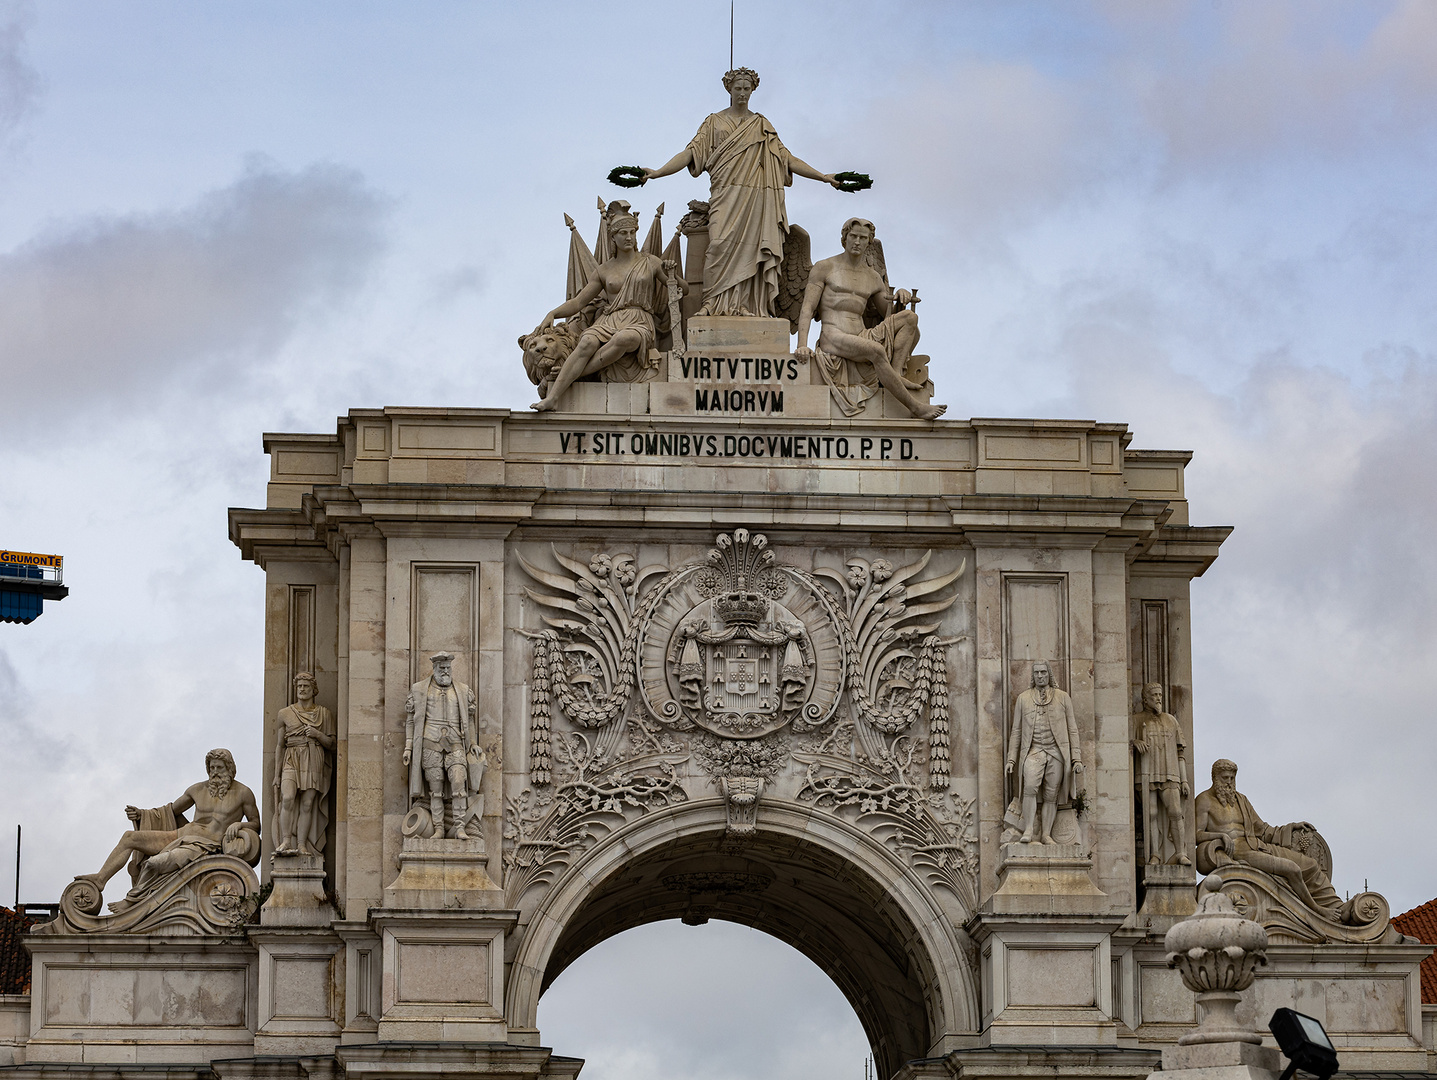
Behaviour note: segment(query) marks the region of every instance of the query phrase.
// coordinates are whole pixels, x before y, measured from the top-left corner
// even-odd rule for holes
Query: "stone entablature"
[[[633,410],[624,384],[576,384],[576,390],[592,387],[615,395],[593,413],[554,413],[540,419],[508,410],[400,408],[350,410],[333,436],[268,434],[263,443],[272,461],[267,506],[298,508],[304,494],[325,486],[403,484],[494,485],[509,488],[661,490],[667,493],[745,491],[815,495],[1006,495],[1135,498],[1165,504],[1145,511],[1172,524],[1187,524],[1183,471],[1191,452],[1130,450],[1127,425],[1083,421],[979,419],[930,423],[792,418],[772,420],[661,416]]]

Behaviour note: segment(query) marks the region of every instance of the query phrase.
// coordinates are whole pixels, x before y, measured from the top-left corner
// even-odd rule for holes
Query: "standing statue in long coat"
[[[1052,829],[1060,802],[1067,802],[1084,791],[1081,747],[1071,697],[1053,683],[1051,668],[1047,661],[1035,661],[1032,666],[1032,687],[1017,695],[1005,766],[1015,801],[1021,804],[1023,827],[1020,843],[1033,842],[1035,827],[1039,829],[1039,838],[1043,844],[1054,844]]]
[[[404,763],[409,769],[410,802],[420,804],[427,790],[432,837],[467,840],[484,808],[479,794],[488,758],[478,744],[477,701],[471,687],[452,679],[453,653],[439,652],[430,657],[433,669],[429,677],[413,684],[406,703]],[[446,800],[450,824],[446,828]]]

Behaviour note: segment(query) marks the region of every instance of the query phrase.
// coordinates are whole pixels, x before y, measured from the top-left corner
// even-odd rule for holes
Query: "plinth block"
[[[272,891],[259,912],[261,925],[265,927],[328,927],[336,914],[325,893],[325,873],[321,856],[277,853],[271,856],[271,877]]]
[[[1147,916],[1168,916],[1181,918],[1193,914],[1196,910],[1196,876],[1194,866],[1149,864],[1142,867],[1143,881],[1145,892],[1140,914]]]
[[[377,1029],[378,1041],[475,1042],[503,1042],[507,1036],[504,1009],[504,938],[517,922],[517,912],[425,911],[379,909],[372,913],[372,923],[381,934],[383,955],[382,1010]]]
[[[434,838],[405,837],[399,854],[400,874],[384,891],[385,907],[446,910],[457,908],[493,907],[499,890],[487,873],[488,855],[483,837],[476,836],[466,840]]]
[[[1092,856],[1083,844],[1009,843],[1000,848],[999,887],[983,905],[983,911],[1001,914],[1034,913],[1075,914],[1092,912],[1107,895],[1092,882]]]
[[[748,355],[763,356],[789,355],[790,327],[786,319],[766,317],[732,316],[693,316],[687,322],[687,350],[692,353],[725,353],[742,352]]]
[[[284,927],[262,927],[249,933],[249,941],[259,949],[258,1029],[253,1039],[257,1055],[321,1055],[332,1053],[342,1031],[337,1009],[341,999],[337,983],[336,958],[344,944],[330,928]]]
[[[1162,1052],[1163,1072],[1204,1073],[1214,1070],[1234,1070],[1233,1075],[1237,1075],[1237,1070],[1254,1070],[1260,1074],[1282,1072],[1284,1062],[1279,1050],[1247,1042],[1226,1042],[1165,1047]]]

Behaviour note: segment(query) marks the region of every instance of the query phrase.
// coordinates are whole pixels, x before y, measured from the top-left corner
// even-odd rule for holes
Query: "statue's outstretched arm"
[[[790,153],[789,158],[789,167],[794,174],[817,181],[827,183],[836,188],[841,189],[842,185],[832,174],[823,173],[796,156]]]
[[[681,169],[689,167],[693,156],[692,147],[687,147],[677,154],[664,165],[657,169],[643,168],[642,182],[646,183],[648,180],[663,177],[676,173]]]

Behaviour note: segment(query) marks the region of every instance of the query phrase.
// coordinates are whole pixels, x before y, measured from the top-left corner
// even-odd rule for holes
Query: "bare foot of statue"
[[[919,407],[915,412],[915,416],[920,419],[927,420],[934,420],[946,412],[947,405],[939,405],[937,406]]]
[[[531,404],[530,408],[535,411],[540,412],[552,410],[556,405],[556,398],[550,397],[538,402]]]
[[[1178,860],[1179,865],[1187,866],[1191,865],[1191,860],[1185,855],[1179,855]]]
[[[1049,835],[1042,836],[1042,843],[1045,845],[1051,845],[1056,846],[1057,842]]]
[[[1019,843],[1026,844],[1031,843],[1033,839],[1031,833],[1025,832],[1019,839]]]

